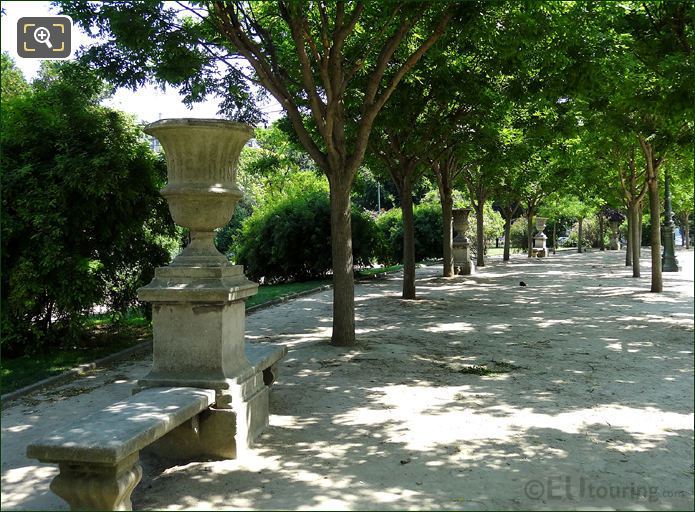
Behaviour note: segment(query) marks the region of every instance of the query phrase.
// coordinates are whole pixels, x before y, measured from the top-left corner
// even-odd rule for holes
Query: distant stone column
[[[620,250],[621,248],[619,229],[620,224],[620,220],[611,220],[609,223],[611,230],[610,241],[609,246],[609,250]]]
[[[547,246],[546,248],[547,236],[543,231],[545,229],[545,225],[547,218],[540,217],[536,217],[535,220],[536,228],[538,231],[533,238],[533,244],[532,255],[539,257],[543,257],[547,256]]]
[[[453,240],[452,247],[455,273],[462,275],[470,275],[474,273],[475,267],[470,257],[470,242],[467,235],[469,224],[468,218],[471,211],[470,207],[461,209],[452,209],[453,225],[456,235]]]
[[[677,258],[675,254],[675,224],[673,220],[673,214],[671,206],[670,181],[670,176],[666,172],[665,181],[665,200],[664,223],[662,226],[663,248],[662,263],[662,270],[665,272],[679,272],[679,268]]]
[[[233,455],[237,449],[249,445],[268,424],[268,390],[260,370],[250,364],[245,354],[245,299],[257,293],[258,285],[246,278],[241,265],[232,265],[214,246],[214,230],[228,222],[242,193],[236,185],[237,162],[242,149],[254,132],[247,124],[211,119],[164,119],[148,125],[144,131],[159,140],[164,150],[168,171],[168,184],[160,191],[167,201],[174,221],[190,230],[191,242],[167,267],[157,268],[152,282],[138,290],[139,299],[153,304],[153,365],[148,375],[138,381],[136,390],[151,387],[196,387],[216,390],[215,405],[208,413],[215,417],[207,422],[216,427],[209,429],[207,444],[216,443],[212,453]]]

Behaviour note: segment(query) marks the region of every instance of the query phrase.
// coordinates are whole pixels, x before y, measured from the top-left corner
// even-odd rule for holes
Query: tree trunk
[[[409,179],[403,179],[403,186],[401,189],[401,200],[403,231],[403,282],[402,299],[416,299],[415,282],[415,250],[413,209],[412,186]]]
[[[583,230],[583,217],[578,218],[578,241],[577,252],[582,254],[583,250],[582,246]]]
[[[511,242],[510,240],[511,224],[512,222],[511,215],[505,219],[504,230],[504,238],[503,261],[508,262],[510,259],[510,246]]]
[[[443,277],[451,277],[454,275],[453,260],[453,250],[452,246],[453,236],[453,223],[452,219],[453,201],[451,190],[440,190],[440,197],[442,205],[443,235]]]
[[[485,244],[484,231],[484,219],[483,215],[484,209],[484,201],[479,199],[476,205],[476,245],[477,247],[476,264],[479,268],[485,266],[484,259]]]
[[[552,234],[553,240],[552,245],[553,243],[553,254],[555,255],[557,251],[557,238],[556,233],[557,221],[555,221],[553,225],[553,230]]]
[[[625,266],[632,266],[632,249],[633,245],[632,236],[632,226],[634,222],[630,208],[628,208],[626,212],[627,231],[626,234],[627,242],[626,247]]]
[[[605,251],[604,235],[605,229],[604,218],[603,213],[599,213],[599,247],[600,251]]]
[[[533,221],[532,223],[534,213],[532,211],[527,213],[526,218],[527,216],[527,232],[528,230],[527,239],[528,257],[532,257],[533,253]]]
[[[651,243],[651,261],[652,265],[651,276],[651,292],[659,293],[663,291],[663,284],[661,254],[661,228],[660,207],[658,181],[654,171],[654,177],[648,180],[648,190],[650,209],[650,215],[651,227],[650,231]]]
[[[338,346],[350,346],[356,343],[355,332],[354,283],[351,223],[350,182],[345,183],[339,180],[332,180],[330,190],[331,214],[331,236],[333,279],[334,288],[333,293],[333,327],[331,343]]]
[[[638,225],[641,224],[641,217],[639,214],[639,205],[631,205],[629,214],[632,220],[630,228],[631,228],[631,233],[630,244],[633,273],[633,277],[637,278],[641,277],[640,260],[640,237],[641,227]]]
[[[643,237],[643,224],[642,220],[643,214],[643,205],[641,202],[638,206],[637,213],[638,217],[637,221],[638,231],[638,237],[636,245],[639,256],[641,259],[641,249]]]

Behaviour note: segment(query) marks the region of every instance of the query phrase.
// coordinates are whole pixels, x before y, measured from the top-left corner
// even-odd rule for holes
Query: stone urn
[[[236,169],[240,152],[253,133],[251,126],[224,120],[200,119],[164,119],[148,125],[144,131],[157,138],[164,149],[168,170],[168,184],[160,191],[166,199],[175,222],[191,231],[191,243],[168,266],[156,268],[153,281],[138,290],[138,299],[152,303],[153,341],[153,360],[150,372],[136,383],[135,392],[150,387],[189,387],[215,390],[215,404],[205,412],[205,421],[188,429],[183,437],[167,441],[173,448],[163,448],[163,452],[181,453],[184,448],[206,455],[232,457],[242,448],[249,446],[268,424],[268,384],[274,380],[264,364],[274,364],[287,353],[284,346],[267,347],[260,361],[252,358],[245,342],[245,300],[257,292],[258,284],[247,280],[241,265],[233,265],[214,247],[214,229],[225,225],[232,216],[236,204],[243,195],[236,184]]]
[[[547,235],[542,231],[545,229],[547,218],[541,217],[536,216],[535,220],[535,224],[537,231],[533,238],[533,242],[532,255],[539,257],[545,257],[548,253],[546,245],[547,239]]]
[[[535,216],[535,225],[538,232],[542,232],[545,228],[547,220],[547,218]]]
[[[619,227],[621,223],[620,220],[610,220],[609,225],[611,230],[610,237],[609,250],[620,250],[621,248],[620,238]]]
[[[470,258],[470,242],[467,236],[467,232],[469,227],[469,216],[471,212],[470,208],[452,209],[453,226],[456,233],[452,244],[455,273],[463,275],[469,275],[473,273],[474,269],[473,264]]]
[[[225,225],[232,216],[234,209],[242,194],[236,184],[236,167],[241,150],[254,133],[249,125],[224,120],[210,119],[184,119],[162,119],[147,126],[144,131],[159,140],[164,150],[168,171],[168,183],[161,191],[162,196],[167,200],[171,214],[176,224],[190,229],[191,243],[172,261],[171,266],[218,266],[227,264],[227,259],[214,247],[214,230]]]

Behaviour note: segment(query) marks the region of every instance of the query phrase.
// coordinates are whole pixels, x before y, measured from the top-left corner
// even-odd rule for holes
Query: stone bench
[[[58,464],[60,472],[49,485],[53,492],[68,502],[72,510],[131,510],[131,493],[142,477],[142,469],[139,463],[139,452],[147,447],[158,454],[178,459],[200,456],[225,457],[236,456],[238,444],[249,444],[267,425],[267,408],[264,416],[254,420],[256,430],[250,434],[245,431],[240,441],[236,439],[245,426],[236,423],[244,418],[233,409],[215,409],[215,390],[187,387],[155,387],[144,389],[126,400],[120,401],[30,444],[27,449],[27,457],[48,463]],[[277,363],[286,353],[286,346],[246,345],[245,350],[247,360],[256,372],[262,374],[266,386],[272,385],[277,375]]]

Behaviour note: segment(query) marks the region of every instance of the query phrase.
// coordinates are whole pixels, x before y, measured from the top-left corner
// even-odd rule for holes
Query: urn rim
[[[249,124],[222,119],[208,118],[166,118],[151,123],[145,126],[143,131],[150,135],[155,135],[152,131],[159,131],[167,129],[172,129],[184,127],[218,129],[223,128],[228,130],[245,132],[247,135],[252,136],[255,128]]]

